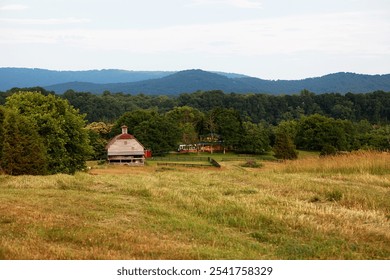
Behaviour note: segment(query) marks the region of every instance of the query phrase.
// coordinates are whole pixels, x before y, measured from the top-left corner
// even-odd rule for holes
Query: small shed
[[[143,145],[132,135],[128,133],[128,127],[124,125],[122,128],[122,133],[116,136],[110,140],[106,147],[107,151],[108,160],[109,164],[117,164],[135,166],[140,166],[144,165],[145,159],[145,149]]]

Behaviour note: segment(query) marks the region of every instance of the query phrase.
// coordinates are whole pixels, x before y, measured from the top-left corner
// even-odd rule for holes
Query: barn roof
[[[120,140],[128,140],[133,139],[137,142],[145,149],[143,145],[132,135],[127,133],[123,134],[120,134],[111,139],[107,144],[105,148],[106,148],[107,151],[109,148],[115,141]]]
[[[121,134],[116,137],[116,139],[134,139],[136,138],[132,135],[127,133],[123,134]]]
[[[129,134],[127,128],[129,128],[125,125],[124,125],[120,128],[122,128],[122,134],[120,134],[111,139],[106,146],[107,151],[109,148],[115,141],[120,140],[133,140],[135,141],[142,146],[143,149],[145,149],[144,147],[133,135]]]

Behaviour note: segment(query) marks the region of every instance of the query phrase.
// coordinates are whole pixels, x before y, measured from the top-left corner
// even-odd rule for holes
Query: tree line
[[[105,146],[112,137],[120,133],[122,125],[127,125],[130,133],[135,135],[142,144],[156,154],[177,150],[179,144],[192,144],[202,142],[222,145],[224,149],[242,153],[251,153],[258,154],[273,151],[276,158],[293,159],[297,157],[296,149],[319,151],[324,155],[361,149],[390,150],[390,129],[389,118],[390,102],[389,93],[379,92],[356,95],[340,95],[336,94],[318,95],[305,91],[295,96],[247,95],[225,94],[219,91],[203,92],[182,95],[178,97],[112,94],[108,92],[98,96],[87,93],[67,92],[62,97],[38,88],[39,92],[14,90],[1,94],[3,106],[0,106],[0,162],[3,172],[14,175],[25,174],[37,174],[72,173],[84,168],[86,159],[104,160],[106,157]]]
[[[256,123],[244,119],[236,109],[216,108],[204,113],[195,108],[187,106],[181,106],[164,113],[160,113],[153,109],[139,109],[125,113],[110,126],[103,122],[94,122],[88,125],[93,145],[98,159],[104,157],[104,146],[111,137],[120,133],[121,126],[126,124],[129,128],[129,133],[134,134],[146,148],[150,149],[155,153],[161,153],[176,150],[179,144],[192,144],[203,142],[222,145],[224,149],[241,153],[262,154],[273,150],[276,157],[283,159],[293,159],[297,157],[296,149],[319,151],[324,155],[335,154],[339,152],[363,149],[369,149],[385,151],[390,150],[390,125],[372,125],[366,120],[355,122],[348,120],[336,119],[318,114],[302,116],[298,119],[282,121],[275,126],[264,121]]]
[[[154,108],[162,114],[176,107],[189,106],[197,109],[203,112],[207,112],[217,107],[235,109],[246,120],[256,123],[263,121],[275,125],[284,120],[298,119],[304,115],[318,114],[337,119],[343,119],[355,122],[366,120],[373,124],[388,124],[390,120],[390,92],[376,91],[371,93],[359,94],[348,93],[344,95],[336,93],[316,94],[303,89],[299,94],[291,95],[247,94],[224,93],[218,90],[212,91],[200,91],[192,93],[184,93],[178,96],[155,96],[140,94],[134,95],[119,93],[111,93],[107,91],[100,95],[84,92],[77,92],[69,90],[59,97],[65,99],[82,113],[86,115],[86,119],[90,122],[96,122],[100,121],[113,122],[126,112],[138,109],[147,109]],[[0,104],[4,104],[6,97],[22,90],[38,91],[44,94],[55,94],[39,87],[24,89],[15,88],[5,92],[0,92]]]

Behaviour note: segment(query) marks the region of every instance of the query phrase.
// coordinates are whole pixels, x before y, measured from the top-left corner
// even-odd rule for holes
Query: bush
[[[338,190],[333,190],[335,191],[331,191],[326,193],[326,197],[327,201],[336,202],[341,200],[343,196],[342,192]]]
[[[337,154],[337,149],[333,146],[329,144],[325,144],[322,149],[320,155],[320,156],[335,155]]]
[[[242,167],[253,168],[259,168],[263,166],[261,163],[259,163],[254,160],[247,160],[249,161],[245,161],[247,162],[241,165]]]

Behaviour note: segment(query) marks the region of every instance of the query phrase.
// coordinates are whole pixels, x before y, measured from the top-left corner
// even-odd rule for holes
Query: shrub
[[[322,149],[320,155],[320,156],[335,155],[337,154],[337,149],[333,146],[329,144],[325,144]]]
[[[341,200],[343,196],[342,192],[338,190],[333,190],[335,191],[331,191],[326,193],[326,197],[327,201],[336,202]]]
[[[316,195],[312,197],[312,198],[308,201],[312,203],[321,202],[321,198],[318,196]]]
[[[276,133],[275,144],[273,148],[273,150],[276,158],[281,159],[288,160],[297,159],[298,155],[295,149],[295,145],[291,139],[287,134],[283,133],[278,133],[277,135]]]
[[[250,160],[246,161],[244,164],[240,165],[243,167],[252,168],[259,168],[263,166],[262,164],[257,162],[254,160]]]

